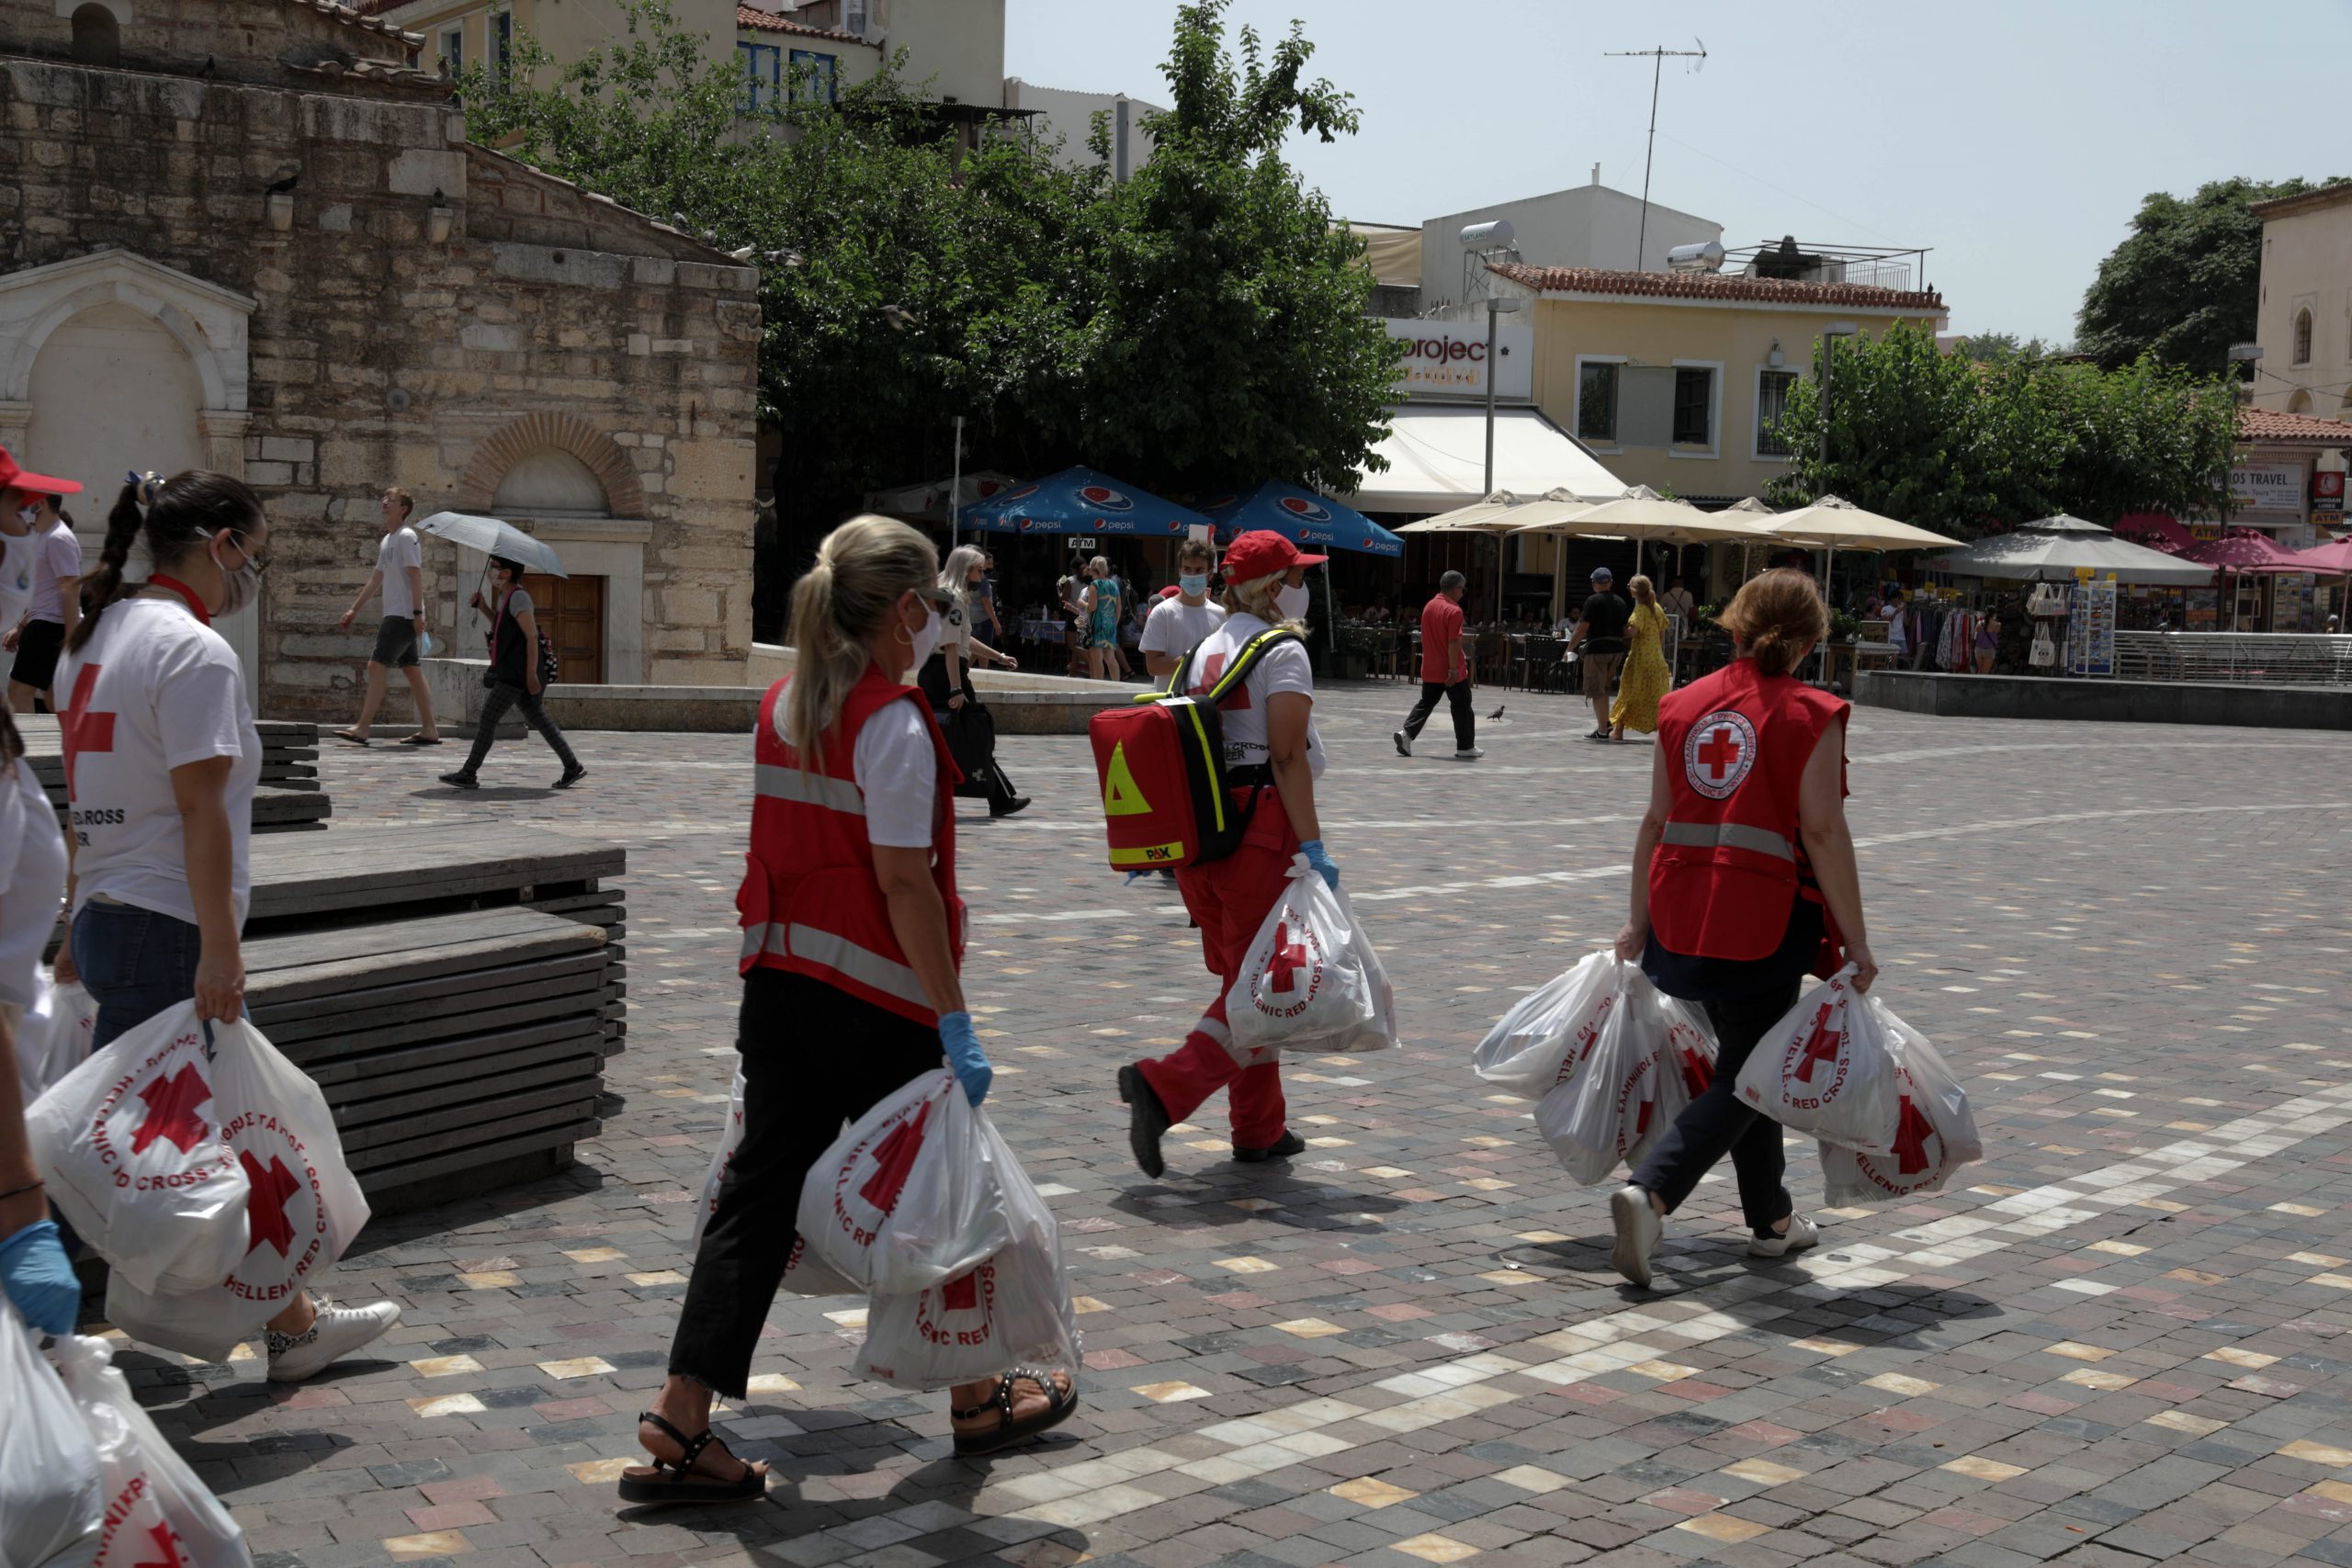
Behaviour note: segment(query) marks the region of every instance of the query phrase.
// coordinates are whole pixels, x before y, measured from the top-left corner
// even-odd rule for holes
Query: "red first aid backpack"
[[[1170,676],[1169,693],[1139,695],[1132,708],[1097,713],[1090,722],[1090,736],[1102,787],[1111,867],[1123,871],[1170,869],[1225,858],[1239,846],[1254,808],[1237,809],[1227,780],[1219,704],[1239,686],[1266,651],[1298,634],[1277,627],[1252,637],[1210,687],[1194,694],[1184,691],[1193,655],[1186,653]]]

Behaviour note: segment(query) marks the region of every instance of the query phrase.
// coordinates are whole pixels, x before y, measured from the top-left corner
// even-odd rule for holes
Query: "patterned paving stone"
[[[1487,1095],[1465,1060],[1494,1015],[1615,931],[1650,750],[1586,745],[1566,701],[1510,692],[1477,765],[1396,758],[1396,688],[1326,693],[1325,833],[1396,983],[1402,1049],[1290,1063],[1292,1120],[1314,1146],[1286,1167],[1229,1164],[1220,1102],[1170,1137],[1169,1175],[1148,1182],[1128,1161],[1112,1069],[1177,1042],[1212,993],[1173,893],[1102,869],[1091,767],[1077,739],[1009,737],[1003,761],[1039,804],[1004,823],[966,815],[960,849],[975,916],[967,981],[1000,1076],[990,1110],[1061,1219],[1087,1351],[1083,1414],[1044,1447],[971,1465],[952,1459],[943,1403],[854,1380],[858,1303],[786,1299],[772,1313],[750,1402],[721,1419],[737,1450],[774,1462],[770,1500],[737,1510],[616,1511],[610,1485],[662,1368],[686,1269],[689,1205],[723,1113],[732,1041],[734,909],[751,780],[741,737],[579,735],[589,784],[562,796],[535,740],[501,746],[478,795],[454,797],[413,754],[336,750],[323,760],[339,821],[515,819],[628,844],[632,1014],[597,1138],[563,1176],[373,1224],[329,1283],[346,1299],[390,1293],[408,1314],[385,1353],[297,1391],[272,1387],[250,1353],[218,1365],[127,1352],[138,1393],[278,1568],[376,1563],[1114,1563],[1913,1564],[2352,1562],[2352,1066],[2342,868],[2352,862],[2352,739],[2323,734],[1857,716],[1850,805],[1888,999],[1940,1044],[1971,1088],[1989,1152],[1952,1191],[1884,1208],[1826,1211],[1821,1248],[1779,1263],[1745,1258],[1730,1182],[1712,1179],[1671,1224],[1656,1292],[1630,1292],[1608,1269],[1605,1207],[1558,1170],[1520,1101]],[[1804,1202],[1820,1179],[1801,1145],[1790,1179]]]

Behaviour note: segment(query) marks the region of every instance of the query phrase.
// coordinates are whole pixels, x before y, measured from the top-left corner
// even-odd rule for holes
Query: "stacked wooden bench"
[[[621,1006],[622,983],[604,929],[514,903],[503,907],[258,937],[244,945],[251,1016],[275,1044],[322,1085],[353,1170],[379,1210],[402,1209],[544,1173],[570,1163],[574,1143],[597,1132],[607,1030]]]
[[[330,797],[321,785],[318,768],[319,728],[315,723],[266,720],[256,724],[263,745],[262,771],[253,807],[252,826],[255,834],[323,828],[333,809]],[[62,826],[67,821],[69,809],[62,744],[57,719],[50,715],[18,716],[17,723],[27,747],[27,756]]]

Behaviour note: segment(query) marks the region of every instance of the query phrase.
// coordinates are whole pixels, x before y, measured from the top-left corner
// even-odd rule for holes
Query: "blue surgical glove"
[[[45,1218],[21,1229],[0,1243],[0,1288],[27,1322],[40,1332],[56,1337],[73,1333],[83,1291],[62,1244],[57,1224]]]
[[[984,1101],[994,1074],[978,1042],[974,1022],[967,1011],[958,1011],[941,1016],[939,1030],[948,1066],[965,1089],[971,1104],[976,1107]]]
[[[1329,887],[1334,890],[1339,888],[1340,880],[1338,867],[1330,858],[1321,840],[1302,841],[1300,851],[1314,870],[1322,875]]]

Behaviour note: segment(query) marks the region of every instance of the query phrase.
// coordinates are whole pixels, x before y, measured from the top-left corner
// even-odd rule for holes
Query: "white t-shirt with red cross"
[[[1227,767],[1265,764],[1271,760],[1265,713],[1269,696],[1282,693],[1297,693],[1312,699],[1314,687],[1310,658],[1303,642],[1294,639],[1276,644],[1262,656],[1240,687],[1219,706]],[[1196,694],[1213,685],[1233,658],[1254,637],[1272,628],[1267,621],[1245,611],[1236,611],[1201,641],[1190,667],[1190,690]],[[1323,744],[1310,716],[1307,731],[1307,753],[1312,776],[1320,778],[1327,761]]]
[[[175,596],[143,594],[107,607],[87,644],[61,660],[54,688],[66,703],[60,717],[74,839],[75,910],[98,895],[196,924],[197,916],[187,879],[185,836],[170,775],[175,767],[213,758],[234,758],[224,796],[232,840],[232,884],[235,916],[242,928],[249,900],[248,843],[262,750],[237,658],[228,643]]]

